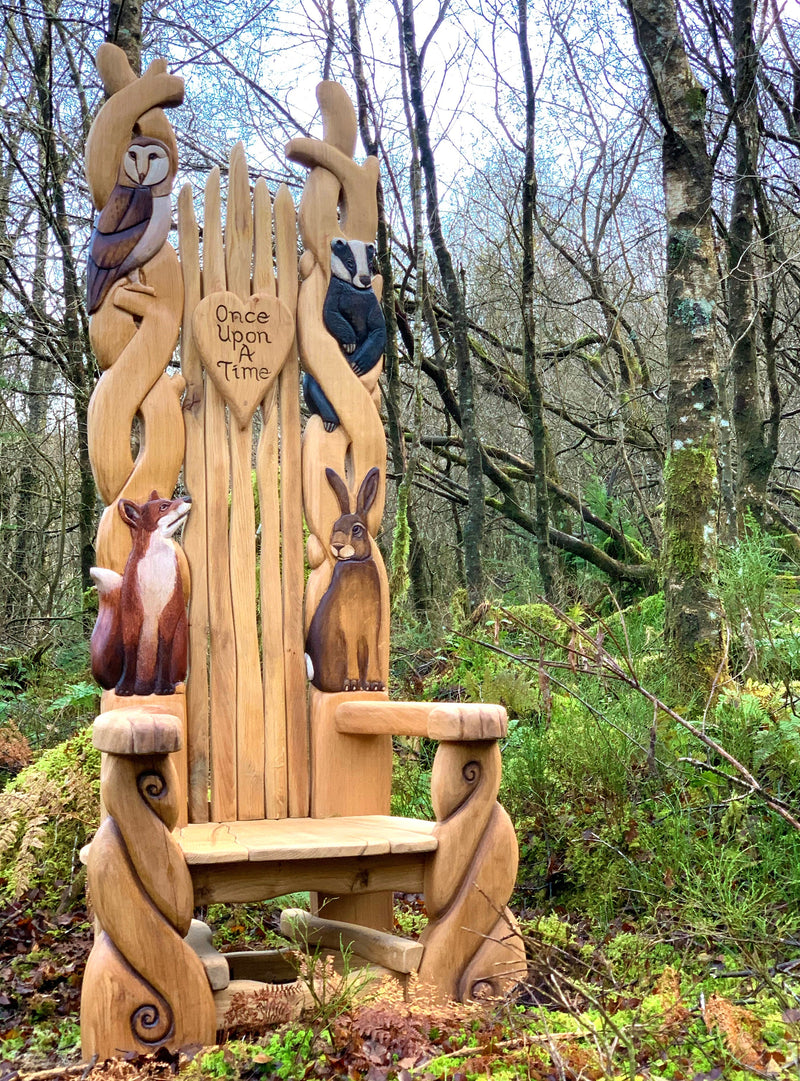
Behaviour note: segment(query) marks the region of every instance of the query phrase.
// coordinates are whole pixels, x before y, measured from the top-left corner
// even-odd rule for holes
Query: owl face
[[[170,171],[170,161],[167,147],[158,140],[143,137],[132,141],[125,153],[122,164],[122,171],[125,175],[119,179],[124,183],[126,178],[136,186],[153,187],[166,179]]]

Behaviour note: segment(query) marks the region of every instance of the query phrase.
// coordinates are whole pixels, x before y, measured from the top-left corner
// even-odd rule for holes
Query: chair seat
[[[367,856],[421,854],[435,851],[438,845],[434,831],[437,823],[399,817],[374,815],[316,819],[308,818],[189,824],[175,833],[188,865],[231,864],[254,862],[310,860]]]

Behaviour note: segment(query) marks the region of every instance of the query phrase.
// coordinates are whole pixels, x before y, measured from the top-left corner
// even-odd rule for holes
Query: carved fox
[[[123,574],[104,568],[92,568],[90,572],[99,593],[99,611],[91,641],[92,672],[98,683],[106,689],[114,689],[118,695],[173,694],[176,684],[186,678],[188,630],[182,579],[175,545],[171,538],[185,519],[191,507],[191,498],[163,499],[153,490],[150,500],[140,505],[126,498],[118,501],[119,514],[131,529],[133,544]]]

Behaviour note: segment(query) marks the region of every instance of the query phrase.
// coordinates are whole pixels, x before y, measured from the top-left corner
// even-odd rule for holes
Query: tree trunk
[[[124,52],[135,74],[141,75],[142,0],[109,0],[106,41],[118,45]]]
[[[627,0],[637,47],[645,66],[663,130],[662,164],[667,220],[667,356],[669,371],[667,414],[668,454],[664,475],[665,491],[663,570],[665,593],[665,636],[668,650],[683,679],[708,686],[724,665],[723,618],[716,587],[719,496],[717,453],[718,413],[717,365],[714,348],[714,322],[718,291],[712,232],[712,164],[706,147],[704,127],[706,93],[692,74],[677,20],[674,0]]]
[[[452,343],[455,357],[461,422],[467,473],[468,504],[462,527],[465,572],[469,601],[474,609],[483,599],[482,547],[485,511],[481,446],[477,435],[473,378],[469,346],[465,297],[454,268],[451,255],[445,240],[440,217],[437,178],[422,87],[422,66],[415,39],[413,0],[403,0],[401,21],[415,131],[425,183],[428,230],[434,251],[452,322]]]
[[[755,234],[755,206],[759,140],[756,83],[758,56],[753,34],[754,0],[733,0],[734,94],[733,111],[736,152],[736,165],[729,228],[729,275],[727,283],[728,327],[731,343],[731,367],[734,398],[732,413],[738,453],[737,508],[740,531],[748,511],[758,523],[763,523],[766,506],[768,480],[778,452],[778,423],[765,423],[758,368],[755,280],[753,249]]]
[[[552,602],[557,599],[557,568],[549,539],[550,517],[549,493],[547,484],[548,434],[544,418],[543,397],[536,355],[536,325],[533,302],[535,269],[533,227],[537,183],[535,169],[535,117],[536,103],[528,36],[528,0],[518,0],[518,38],[525,90],[525,157],[522,190],[522,276],[521,289],[524,374],[531,402],[529,421],[535,471],[534,490],[537,555],[537,564],[545,597]]]

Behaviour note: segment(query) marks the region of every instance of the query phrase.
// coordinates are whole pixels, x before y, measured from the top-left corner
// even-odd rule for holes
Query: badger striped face
[[[354,240],[349,241],[341,237],[336,237],[331,242],[331,271],[334,276],[349,283],[359,289],[366,289],[370,287],[372,280],[372,266],[375,255],[375,246],[362,241]]]

